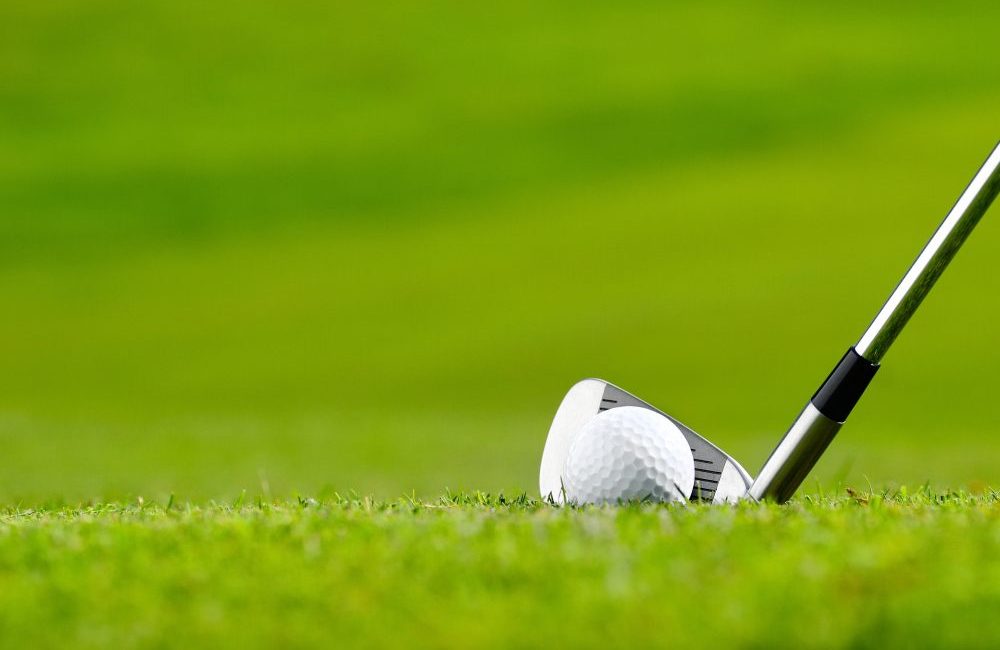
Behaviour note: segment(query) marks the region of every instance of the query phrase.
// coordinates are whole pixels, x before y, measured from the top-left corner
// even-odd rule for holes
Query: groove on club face
[[[590,379],[580,382],[570,389],[557,412],[548,436],[540,473],[540,488],[542,497],[561,502],[561,471],[573,437],[585,423],[600,412],[624,406],[641,407],[663,415],[676,425],[687,440],[695,461],[695,485],[689,500],[718,503],[735,501],[743,497],[753,480],[734,459],[676,419],[626,391],[602,380]]]

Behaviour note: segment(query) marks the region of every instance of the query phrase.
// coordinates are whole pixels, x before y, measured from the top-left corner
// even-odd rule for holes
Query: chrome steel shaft
[[[996,147],[903,278],[858,343],[848,352],[804,409],[762,468],[748,492],[749,497],[784,502],[791,497],[835,436],[873,377],[886,353],[928,293],[1000,192],[1000,142]]]
[[[987,210],[1000,191],[1000,143],[998,145],[913,264],[855,347],[859,354],[874,363],[879,363],[901,331]]]

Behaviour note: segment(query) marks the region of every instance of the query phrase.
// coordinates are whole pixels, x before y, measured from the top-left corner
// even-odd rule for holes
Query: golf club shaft
[[[1000,191],[1000,143],[992,153],[899,284],[855,347],[857,352],[872,363],[879,363],[901,331],[987,210]]]
[[[858,343],[848,351],[804,409],[762,468],[748,493],[751,498],[785,502],[792,496],[844,423],[879,368],[879,364],[908,321],[1000,192],[1000,142],[996,147],[903,278]]]

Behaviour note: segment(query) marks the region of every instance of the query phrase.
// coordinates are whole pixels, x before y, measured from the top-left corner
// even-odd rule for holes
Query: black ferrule
[[[823,415],[837,422],[845,421],[867,388],[880,366],[867,360],[852,347],[848,351],[813,397],[811,402]]]

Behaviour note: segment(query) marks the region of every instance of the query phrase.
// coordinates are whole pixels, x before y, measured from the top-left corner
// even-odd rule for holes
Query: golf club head
[[[565,396],[555,416],[549,432],[543,454],[540,471],[540,491],[543,498],[561,504],[564,499],[562,476],[563,467],[571,445],[576,435],[587,422],[599,413],[616,407],[633,406],[645,408],[667,417],[679,428],[689,443],[695,462],[695,485],[689,500],[717,503],[735,502],[745,497],[753,481],[749,474],[733,458],[674,418],[618,387],[599,379],[586,379],[574,385]]]

